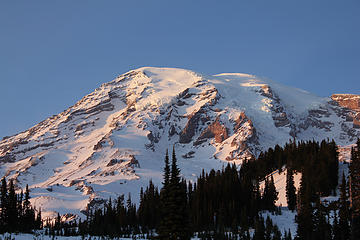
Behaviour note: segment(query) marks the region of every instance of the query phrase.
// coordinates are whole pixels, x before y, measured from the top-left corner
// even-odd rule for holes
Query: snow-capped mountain
[[[137,199],[140,187],[146,185],[151,178],[157,184],[161,184],[164,154],[167,148],[171,149],[175,144],[179,165],[185,178],[194,179],[203,169],[220,168],[229,161],[239,163],[245,158],[256,156],[259,152],[277,144],[282,145],[291,139],[304,140],[332,138],[340,145],[352,144],[360,134],[353,121],[354,111],[341,104],[335,99],[318,97],[299,89],[284,86],[274,82],[251,75],[236,73],[227,73],[210,76],[183,69],[143,67],[121,75],[112,81],[104,84],[65,111],[49,118],[29,129],[14,136],[4,138],[0,143],[0,175],[15,179],[19,187],[30,184],[33,205],[43,208],[49,216],[54,211],[79,213],[89,203],[94,204],[117,194],[132,192],[133,199]]]

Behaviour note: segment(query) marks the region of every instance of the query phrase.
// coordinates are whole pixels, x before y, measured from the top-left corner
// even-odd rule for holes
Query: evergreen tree
[[[189,220],[186,209],[187,203],[186,184],[184,189],[184,187],[180,177],[180,170],[177,165],[177,161],[175,151],[173,147],[171,169],[169,189],[169,205],[170,211],[168,212],[168,216],[170,228],[169,239],[190,239],[191,235],[189,231],[188,218]]]
[[[15,188],[13,182],[13,180],[10,180],[9,185],[8,197],[7,208],[7,215],[8,229],[9,231],[13,231],[17,230],[16,227],[18,223],[18,219],[17,202],[17,197],[15,192]]]
[[[286,196],[289,210],[293,211],[296,207],[296,189],[294,185],[294,181],[293,172],[290,168],[287,169],[286,182]]]
[[[37,214],[37,216],[35,222],[35,229],[42,229],[42,217],[41,210],[40,208]]]
[[[159,238],[162,239],[167,239],[169,238],[170,230],[170,222],[168,218],[169,217],[170,207],[170,167],[168,151],[167,149],[166,152],[164,163],[165,164],[164,169],[164,175],[163,186],[160,192],[161,210],[161,218],[160,225],[158,230]]]
[[[5,177],[3,177],[1,183],[1,192],[0,205],[1,209],[0,220],[0,230],[2,233],[6,231],[7,225],[7,198],[8,200],[7,191],[7,185]]]
[[[320,197],[319,196],[316,202],[314,217],[314,233],[312,238],[315,239],[331,239],[331,226],[328,222],[326,218],[325,208],[320,201]]]
[[[298,213],[296,217],[297,227],[297,234],[296,238],[300,240],[312,240],[314,231],[314,223],[313,208],[311,200],[312,195],[310,189],[310,188],[306,173],[302,175],[302,176],[300,188],[298,196],[298,204],[297,211]]]
[[[343,172],[342,178],[342,182],[340,188],[339,209],[339,231],[340,239],[343,240],[348,240],[350,236],[350,230],[349,223],[350,219],[349,206],[347,193],[346,188],[347,190],[347,185],[344,173]]]
[[[333,239],[334,240],[341,240],[341,230],[339,226],[338,219],[338,217],[335,210],[334,212],[334,218],[332,227]]]
[[[360,139],[358,139],[357,144],[355,148],[352,148],[351,154],[350,175],[350,192],[351,198],[350,196],[352,214],[351,215],[351,240],[360,239],[360,150]]]
[[[261,216],[256,222],[255,226],[255,230],[253,238],[253,240],[265,240],[265,229],[264,220]]]
[[[27,233],[28,232],[33,228],[34,214],[35,216],[34,211],[31,207],[30,202],[30,195],[28,185],[26,185],[24,198],[23,205],[23,210],[24,214],[23,219],[24,229]]]
[[[265,180],[265,184],[263,196],[263,201],[264,209],[270,210],[272,211],[276,209],[275,202],[277,201],[278,197],[278,193],[275,186],[273,177],[271,174],[270,179],[270,181],[267,177]]]

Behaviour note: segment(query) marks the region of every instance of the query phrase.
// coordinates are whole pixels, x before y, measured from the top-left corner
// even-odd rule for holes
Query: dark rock
[[[170,137],[176,134],[177,134],[177,132],[174,126],[175,125],[171,125],[170,129],[169,130],[169,135]]]
[[[182,157],[187,159],[192,158],[194,158],[193,154],[194,156],[195,152],[193,151],[191,151],[189,152],[184,155],[182,155]]]
[[[114,165],[120,162],[121,162],[121,160],[115,159],[111,159],[107,165],[105,166],[109,167]]]
[[[102,148],[102,141],[100,141],[95,145],[94,145],[93,149],[94,151],[98,150]]]
[[[354,117],[353,122],[353,127],[356,128],[360,128],[360,113],[359,113]]]
[[[178,100],[176,104],[179,106],[182,106],[186,104],[187,103],[181,100]]]
[[[358,112],[360,111],[360,95],[350,94],[333,94],[331,97],[331,99],[335,101],[341,106],[349,109],[354,110]]]
[[[140,165],[138,161],[135,157],[134,155],[131,155],[130,163],[129,164],[130,166],[140,168]]]
[[[188,117],[188,121],[185,127],[181,132],[179,138],[179,143],[184,143],[182,144],[189,143],[192,141],[192,138],[195,134],[195,132],[198,126],[198,122],[203,112],[201,108],[199,111],[189,116]]]
[[[13,162],[16,160],[15,156],[11,154],[7,154],[5,155],[0,157],[0,162],[4,163]]]
[[[151,132],[147,134],[147,137],[151,143],[158,143],[159,141],[160,135],[158,134],[154,135],[152,131],[149,131]]]

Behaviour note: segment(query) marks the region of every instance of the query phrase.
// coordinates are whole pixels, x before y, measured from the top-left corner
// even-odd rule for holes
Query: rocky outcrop
[[[331,99],[338,103],[340,106],[348,108],[358,112],[360,111],[360,95],[350,94],[333,94],[331,97]]]
[[[220,122],[220,118],[218,116],[215,121],[208,126],[205,130],[203,130],[198,138],[194,143],[195,146],[200,144],[206,141],[207,139],[214,138],[216,143],[220,143],[222,142],[229,137],[228,133],[228,129]]]
[[[244,112],[241,112],[239,116],[235,121],[234,130],[234,132],[237,132],[242,125],[246,122],[249,121],[248,117],[246,116]]]
[[[340,106],[347,109],[351,110],[352,111],[346,113],[346,120],[348,121],[352,121],[353,123],[353,127],[356,128],[360,128],[360,95],[350,94],[332,94],[331,99],[337,103]]]
[[[188,121],[187,121],[186,125],[180,133],[179,136],[179,143],[186,144],[191,142],[198,129],[199,131],[199,123],[204,124],[210,120],[209,116],[206,115],[207,111],[210,111],[211,107],[215,105],[221,97],[216,88],[212,87],[210,88],[200,89],[203,90],[194,97],[197,101],[204,101],[203,105],[196,111],[187,116]],[[189,98],[195,94],[190,94],[188,89],[181,93],[178,97],[179,98],[185,99]],[[196,87],[200,87],[204,85],[203,82],[199,82],[194,85]],[[219,136],[217,140],[220,140]]]
[[[252,154],[250,145],[254,145],[258,144],[257,141],[256,130],[253,125],[252,121],[246,116],[244,112],[241,112],[238,118],[235,120],[233,129],[234,133],[234,137],[231,142],[230,146],[234,148],[228,155],[226,158],[227,161],[230,161],[243,159],[247,158],[248,159],[255,157],[253,152]]]
[[[278,127],[283,127],[291,125],[287,115],[280,101],[280,98],[274,93],[269,85],[263,85],[258,91],[261,95],[267,98],[271,101],[268,105],[272,113],[272,117],[274,121],[275,126]]]
[[[353,127],[356,128],[360,128],[360,113],[358,113],[354,116],[353,121]]]
[[[196,130],[198,127],[198,123],[201,117],[202,113],[204,113],[204,111],[200,110],[188,116],[188,120],[186,125],[179,135],[179,143],[186,144],[191,142]]]

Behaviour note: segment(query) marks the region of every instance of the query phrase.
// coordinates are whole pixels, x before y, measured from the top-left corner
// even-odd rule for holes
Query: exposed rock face
[[[233,129],[234,133],[235,133],[230,146],[234,148],[231,150],[226,158],[227,162],[228,161],[247,158],[248,159],[255,157],[251,150],[250,144],[257,144],[257,139],[256,130],[253,125],[252,121],[246,116],[244,112],[241,112],[239,116],[235,121]]]
[[[259,93],[263,96],[267,97],[268,100],[271,100],[269,101],[264,101],[272,112],[272,117],[274,121],[275,126],[278,127],[282,127],[289,126],[290,122],[284,109],[280,102],[280,98],[272,91],[271,87],[267,85],[263,85],[259,90]]]
[[[213,106],[216,104],[220,97],[216,88],[207,88],[203,90],[197,95],[196,95],[195,99],[199,101],[204,102],[202,106],[197,110],[196,110],[189,115],[185,116],[188,120],[186,125],[180,133],[179,138],[179,143],[184,144],[192,142],[193,138],[200,126],[209,121],[210,119],[207,113],[211,110],[211,106]],[[179,98],[188,99],[190,96],[187,89],[177,97]],[[221,141],[220,139],[226,136],[220,137],[220,134],[216,134],[217,141]],[[200,140],[204,138],[210,138],[208,137],[200,137]],[[205,135],[209,135],[211,133],[204,133]],[[211,127],[216,129],[216,126]],[[210,132],[213,130],[209,130]],[[199,84],[196,85],[199,86]]]
[[[354,116],[353,120],[353,124],[354,128],[360,128],[360,113],[358,113]]]
[[[352,110],[346,116],[347,121],[352,121],[353,123],[353,127],[356,128],[360,128],[360,95],[348,94],[334,94],[330,97],[341,106],[343,107]]]
[[[241,112],[239,116],[235,121],[234,132],[237,132],[244,123],[250,121],[247,116],[246,116],[244,112]]]
[[[228,130],[224,125],[220,123],[220,120],[218,116],[215,121],[202,131],[199,137],[194,143],[194,145],[198,145],[206,141],[206,139],[213,138],[215,138],[215,142],[217,143],[221,143],[222,142],[226,139],[228,138]]]
[[[331,96],[332,100],[336,101],[340,106],[348,108],[358,112],[360,112],[360,95],[348,94],[334,94]]]
[[[184,144],[189,143],[191,142],[196,130],[198,127],[198,123],[200,119],[203,112],[204,111],[200,110],[188,116],[188,120],[186,125],[182,131],[181,132],[179,138],[179,143],[183,143]]]

